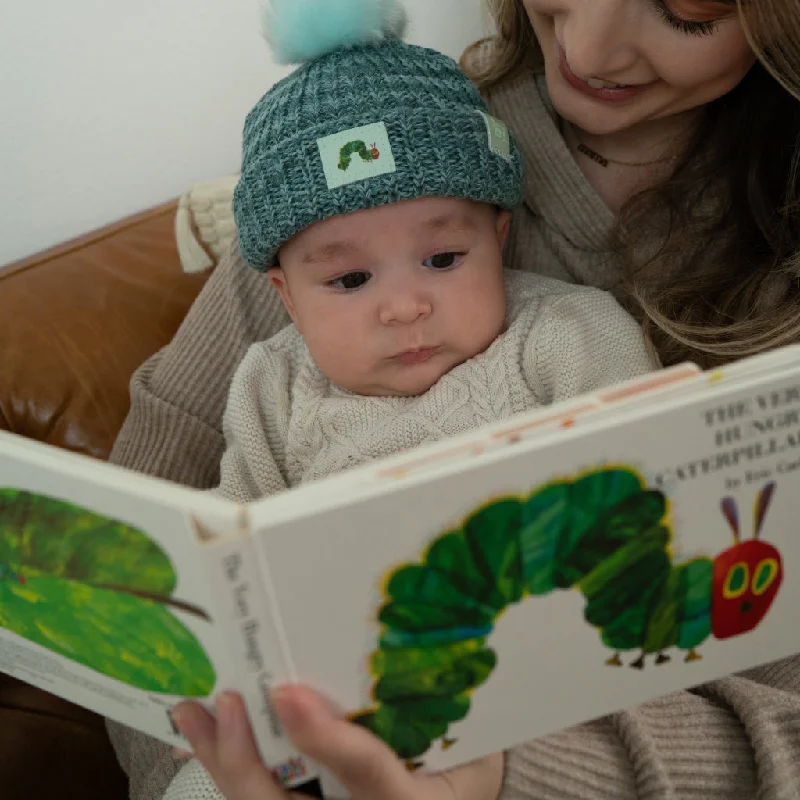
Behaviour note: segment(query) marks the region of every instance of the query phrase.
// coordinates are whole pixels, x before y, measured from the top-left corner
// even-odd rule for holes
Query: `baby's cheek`
[[[460,318],[460,324],[464,332],[474,343],[473,345],[479,352],[489,346],[504,330],[506,313],[505,293],[488,292],[465,309]]]
[[[331,377],[333,373],[352,372],[357,365],[363,363],[366,348],[371,338],[363,332],[359,331],[358,327],[345,319],[340,319],[333,324],[317,327],[312,334],[306,336],[306,342],[311,353],[318,366]]]

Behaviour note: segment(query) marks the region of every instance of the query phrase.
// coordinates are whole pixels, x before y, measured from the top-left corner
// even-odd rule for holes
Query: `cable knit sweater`
[[[800,659],[793,658],[684,692],[519,746],[508,754],[501,800],[674,800],[681,797],[714,800],[800,798]],[[225,443],[222,431],[223,410],[234,371],[252,343],[269,338],[289,322],[278,298],[266,281],[247,267],[235,248],[218,266],[171,344],[144,364],[131,379],[131,412],[118,438],[111,460],[119,465],[203,489],[217,486]],[[563,142],[541,77],[528,74],[489,94],[491,111],[511,126],[526,157],[527,184],[525,205],[515,216],[507,255],[509,266],[592,286],[615,287],[619,268],[605,241],[614,217],[589,185]],[[112,723],[109,729],[121,763],[130,778],[131,800],[159,800],[180,767],[167,746]]]
[[[506,271],[507,329],[487,350],[451,370],[423,395],[412,397],[364,397],[335,386],[315,365],[300,333],[292,325],[269,340],[252,346],[235,374],[224,419],[227,448],[222,460],[220,494],[243,503],[379,458],[465,432],[516,413],[591,391],[653,370],[638,326],[609,294],[593,288],[580,287],[527,273]]]

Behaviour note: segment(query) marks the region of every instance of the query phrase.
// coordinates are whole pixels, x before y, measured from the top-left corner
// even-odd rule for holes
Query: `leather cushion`
[[[182,271],[174,237],[175,201],[0,270],[0,427],[59,447],[106,459],[129,408],[128,382],[132,373],[146,359],[169,342],[209,274],[189,275]]]
[[[127,779],[118,764],[100,717],[16,680],[0,675],[0,796],[5,800],[36,800],[40,798],[58,798],[62,800],[126,800],[128,796]]]

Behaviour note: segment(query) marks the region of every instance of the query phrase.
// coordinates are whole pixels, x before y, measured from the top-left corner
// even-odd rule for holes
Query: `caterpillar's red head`
[[[371,156],[373,160],[377,160],[380,156],[380,153],[375,144],[373,144],[371,148]]]
[[[735,501],[730,497],[724,498],[721,503],[722,511],[733,531],[736,544],[716,557],[714,564],[712,599],[712,632],[716,639],[724,639],[745,633],[757,627],[768,611],[780,587],[783,576],[783,568],[780,553],[774,546],[758,540],[766,512],[775,489],[775,482],[770,482],[759,492],[754,509],[754,536],[752,540],[741,542],[738,516]]]

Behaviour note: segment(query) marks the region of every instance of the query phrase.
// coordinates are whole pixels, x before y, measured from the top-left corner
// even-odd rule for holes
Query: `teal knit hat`
[[[307,62],[268,91],[249,114],[245,123],[242,170],[232,203],[242,256],[255,270],[264,271],[275,264],[279,248],[300,231],[327,218],[420,197],[437,196],[468,199],[512,210],[521,203],[523,191],[523,161],[509,129],[490,114],[479,93],[453,60],[437,52],[400,41],[406,18],[397,0],[272,0],[272,15],[266,18],[265,32],[282,62]]]

